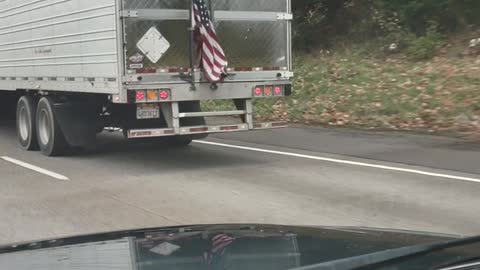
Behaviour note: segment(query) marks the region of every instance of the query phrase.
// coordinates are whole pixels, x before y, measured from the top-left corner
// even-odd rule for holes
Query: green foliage
[[[294,8],[295,26],[293,36],[293,41],[296,48],[303,50],[308,50],[310,46],[315,43],[315,32],[319,33],[321,29],[319,27],[325,18],[321,5],[320,1],[312,1],[312,3],[308,3],[307,1],[294,1]]]
[[[384,12],[391,14],[396,14],[407,29],[416,34],[421,35],[428,31],[429,26],[432,21],[436,23],[442,31],[454,31],[471,24],[479,23],[478,16],[480,9],[480,1],[476,0],[374,0],[374,5]]]
[[[424,34],[428,27],[428,22],[434,21],[440,24],[440,20],[450,16],[451,15],[446,13],[450,0],[375,0],[376,5],[383,13],[396,16],[400,22],[407,30],[419,35]]]
[[[379,40],[385,45],[396,43],[399,47],[406,48],[410,45],[415,48],[409,50],[414,56],[429,55],[431,51],[435,51],[437,36],[433,36],[429,28],[432,24],[437,26],[435,30],[439,33],[446,33],[463,29],[472,26],[480,26],[480,0],[293,0],[293,6],[295,18],[294,33],[294,44],[297,49],[307,51],[319,47],[330,49],[339,47],[338,41],[346,40],[350,43],[365,43],[375,39]]]
[[[434,57],[436,52],[441,46],[441,41],[442,37],[438,32],[436,26],[430,27],[425,36],[420,37],[416,39],[412,40],[408,47],[407,54],[412,60],[426,60],[430,59]]]
[[[364,38],[369,39],[364,35],[370,35],[370,27],[360,27],[365,24],[367,25],[372,22],[364,19],[366,14],[368,14],[369,5],[357,4],[361,2],[367,2],[371,0],[296,0],[292,1],[295,20],[294,21],[294,44],[297,49],[307,50],[319,46],[326,48],[335,47],[336,37],[353,33]],[[351,30],[356,27],[356,31]]]

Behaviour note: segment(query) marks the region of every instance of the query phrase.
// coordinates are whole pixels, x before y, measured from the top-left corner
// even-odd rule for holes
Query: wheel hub
[[[19,127],[19,132],[21,139],[27,141],[30,133],[30,126],[29,124],[30,120],[27,111],[25,107],[21,107],[19,113],[18,119]]]
[[[47,145],[49,143],[51,136],[50,118],[48,112],[44,109],[40,110],[38,126],[39,136],[40,140],[43,145]]]

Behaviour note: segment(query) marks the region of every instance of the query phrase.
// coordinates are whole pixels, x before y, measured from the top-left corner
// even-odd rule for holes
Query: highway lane
[[[480,221],[478,217],[480,183],[358,166],[262,152],[195,143],[190,147],[177,149],[145,144],[128,143],[118,134],[102,134],[99,139],[99,150],[92,154],[78,154],[67,157],[47,158],[36,152],[24,152],[17,147],[13,123],[0,123],[0,156],[8,156],[69,177],[69,181],[62,181],[16,165],[0,159],[0,243],[38,239],[78,234],[143,227],[206,223],[264,223],[308,225],[355,226],[369,226],[473,235],[480,234]],[[411,167],[401,164],[376,161],[355,158],[322,152],[317,146],[298,146],[299,137],[306,143],[319,139],[318,134],[300,129],[290,129],[296,136],[284,136],[281,141],[275,131],[215,136],[209,140],[216,142],[297,154],[335,158],[477,178],[480,176],[469,170],[463,172],[458,167],[453,171],[424,167]],[[273,136],[285,144],[279,146],[261,141]],[[474,155],[467,146],[465,156]],[[248,142],[257,136],[257,143]]]
[[[385,132],[352,130],[340,128],[304,127],[291,128],[250,133],[236,133],[216,135],[215,137],[228,140],[305,150],[359,158],[422,166],[433,168],[478,174],[480,174],[480,143],[448,137],[406,133],[402,132]]]

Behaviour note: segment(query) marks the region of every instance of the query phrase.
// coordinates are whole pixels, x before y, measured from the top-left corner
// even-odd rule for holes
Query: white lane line
[[[49,176],[55,179],[65,181],[69,181],[70,179],[65,176],[56,173],[39,167],[16,159],[5,156],[3,156],[0,158],[6,161],[17,165],[36,172]]]
[[[464,177],[455,175],[436,173],[426,171],[397,167],[381,165],[374,164],[362,162],[358,162],[346,160],[329,158],[317,156],[307,155],[289,152],[277,151],[251,147],[246,147],[242,146],[219,143],[208,141],[193,141],[196,143],[223,147],[236,149],[266,153],[301,158],[322,161],[344,164],[356,166],[366,167],[386,170],[416,174],[428,176],[444,178],[464,181],[480,183],[480,179],[478,178]]]

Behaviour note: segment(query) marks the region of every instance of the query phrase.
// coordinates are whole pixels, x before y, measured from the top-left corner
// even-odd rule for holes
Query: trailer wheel
[[[37,138],[40,149],[43,154],[47,156],[59,156],[65,153],[67,148],[67,144],[63,134],[56,119],[53,108],[53,103],[51,99],[47,97],[42,97],[38,103],[36,117],[36,122]]]
[[[36,111],[37,107],[36,102],[34,98],[30,96],[22,96],[19,100],[17,104],[16,117],[16,123],[17,135],[19,139],[20,144],[24,149],[29,151],[38,149],[38,146],[36,132]]]

